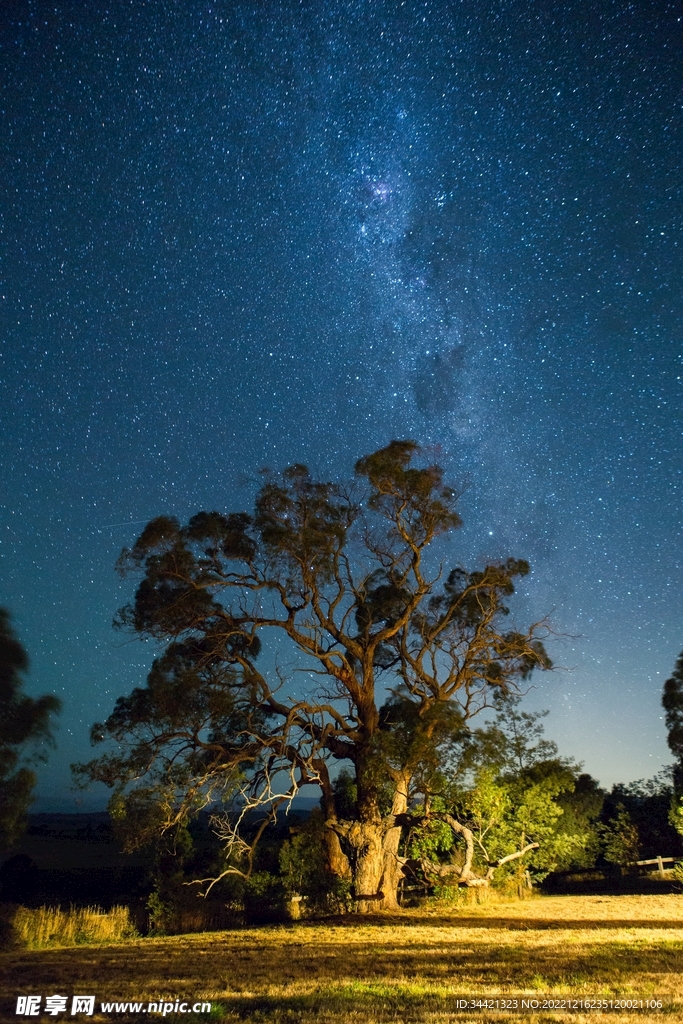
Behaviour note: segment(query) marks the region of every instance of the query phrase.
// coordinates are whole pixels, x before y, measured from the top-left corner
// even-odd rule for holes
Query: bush
[[[150,894],[146,903],[147,918],[140,922],[142,929],[152,936],[162,936],[230,929],[243,923],[243,881],[239,879],[240,886],[223,886],[221,897],[207,898],[201,897],[196,886],[156,886]]]
[[[279,855],[279,870],[286,892],[291,896],[296,894],[305,898],[305,907],[301,909],[306,916],[347,913],[352,909],[351,882],[338,878],[328,871],[325,857],[324,819],[319,809],[315,809],[305,822],[290,828],[290,838],[283,843]]]
[[[0,951],[6,951],[14,948],[21,944],[13,923],[14,917],[18,909],[16,905],[8,904],[0,906]]]
[[[604,860],[608,863],[616,865],[624,869],[638,860],[640,851],[638,829],[632,822],[631,817],[622,804],[618,804],[615,816],[609,820],[608,824],[600,826]]]
[[[246,884],[244,895],[244,907],[245,919],[248,924],[259,924],[281,922],[288,919],[287,905],[288,901],[287,894],[282,879],[267,872],[257,872],[251,876]]]
[[[433,893],[429,900],[430,903],[437,907],[460,907],[466,905],[469,901],[469,890],[464,886],[460,886],[452,878],[450,881],[446,878],[439,881],[433,888]]]
[[[150,893],[145,906],[149,914],[149,934],[153,936],[163,936],[174,932],[174,918],[177,913],[177,908],[170,899],[164,899],[158,887]]]

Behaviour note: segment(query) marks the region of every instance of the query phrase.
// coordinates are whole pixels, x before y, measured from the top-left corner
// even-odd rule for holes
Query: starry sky
[[[109,713],[117,696],[143,681],[155,649],[111,630],[112,615],[132,592],[112,570],[117,554],[157,514],[250,508],[259,469],[303,461],[324,476],[347,476],[357,458],[400,436],[428,445],[464,493],[454,558],[468,565],[514,554],[534,567],[513,605],[520,625],[547,613],[557,634],[550,653],[562,669],[535,678],[526,706],[549,709],[546,732],[604,784],[650,777],[670,760],[659,701],[662,685],[683,645],[681,578],[683,311],[682,160],[683,22],[674,3],[572,0],[560,6],[547,0],[214,0],[206,2],[12,2],[0,23],[2,133],[0,137],[0,347],[0,604],[7,606],[32,659],[29,693],[56,692],[65,702],[55,750],[40,777],[36,810],[101,807],[103,794],[71,792],[67,764],[89,756],[88,727]]]

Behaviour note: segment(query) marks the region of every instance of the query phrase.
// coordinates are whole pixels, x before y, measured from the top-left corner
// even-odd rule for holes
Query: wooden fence
[[[663,857],[659,856],[651,859],[642,860],[635,862],[638,866],[657,865],[658,869],[658,873],[661,878],[665,878],[664,871],[664,863],[673,863],[678,859],[673,857]]]

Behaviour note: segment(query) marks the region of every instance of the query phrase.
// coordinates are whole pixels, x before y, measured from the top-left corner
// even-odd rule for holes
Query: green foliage
[[[351,910],[351,882],[337,878],[328,871],[325,854],[325,827],[322,813],[317,808],[304,822],[290,829],[290,838],[284,841],[279,852],[279,871],[287,896],[298,895],[305,898],[305,911],[307,915],[326,912],[343,913]],[[349,775],[348,780],[353,783]]]
[[[670,823],[679,834],[683,836],[683,796],[677,797],[672,797],[668,818]]]
[[[549,873],[581,862],[596,845],[593,821],[599,813],[601,802],[598,789],[589,777],[580,775],[577,764],[559,757],[556,744],[544,738],[541,721],[545,713],[519,711],[519,697],[499,700],[497,716],[492,724],[474,732],[468,740],[448,752],[453,781],[449,796],[457,818],[468,823],[475,837],[475,865],[482,873],[490,866],[534,843],[539,846],[496,870],[496,884],[504,884],[506,877],[529,871],[538,882]],[[581,799],[573,800],[578,781],[582,787]]]
[[[172,834],[167,832],[156,836],[152,843],[153,857],[151,873],[152,889],[145,904],[149,913],[150,930],[152,934],[159,935],[173,934],[176,930],[177,919],[184,908],[197,899],[196,889],[190,889],[186,884],[185,866],[192,856],[194,849],[192,837],[185,825],[177,826]],[[112,814],[116,831],[116,819]]]
[[[616,813],[606,825],[599,826],[604,859],[609,863],[623,867],[630,865],[639,859],[640,850],[638,829],[633,823],[630,815],[623,805],[617,805]]]
[[[149,915],[149,923],[150,935],[155,936],[167,935],[171,929],[173,919],[177,911],[177,906],[168,896],[164,899],[159,885],[152,890],[147,899],[146,905]]]
[[[307,820],[290,830],[290,837],[282,844],[279,854],[279,867],[284,886],[288,893],[310,897],[314,900],[323,896],[329,889],[332,879],[327,870],[324,849],[324,823],[322,813],[317,808]]]
[[[406,846],[407,855],[411,858],[419,860],[424,858],[435,861],[440,859],[451,852],[455,845],[455,838],[452,830],[447,823],[435,818],[427,820],[418,827],[413,828],[410,832]]]
[[[497,882],[511,872],[518,872],[522,863],[539,880],[571,861],[575,852],[584,846],[586,838],[583,832],[573,834],[559,831],[559,821],[564,813],[556,798],[571,790],[574,784],[573,773],[559,761],[538,763],[533,769],[523,769],[514,774],[497,772],[491,768],[482,768],[476,775],[471,789],[463,794],[464,809],[472,821],[479,854],[483,868],[525,848],[529,843],[537,843],[540,848],[529,851],[524,860],[510,862],[496,877]]]
[[[428,902],[437,908],[444,907],[451,909],[464,907],[468,902],[469,894],[472,890],[468,890],[464,887],[459,886],[455,880],[451,877],[446,876],[446,878],[436,881],[431,890],[431,898]]]
[[[47,695],[37,698],[31,698],[22,692],[24,679],[29,664],[26,652],[10,625],[10,617],[7,610],[0,608],[0,850],[12,846],[24,829],[26,814],[36,779],[34,772],[27,766],[25,751],[27,745],[34,748],[33,760],[45,760],[45,745],[51,742],[52,716],[60,710],[62,704],[55,696]]]
[[[669,810],[667,817],[669,824],[683,837],[683,651],[677,659],[672,676],[665,681],[662,696],[662,704],[665,710],[665,723],[668,731],[667,742],[676,759],[675,763],[672,767],[672,789]]]
[[[333,788],[336,810],[340,818],[352,819],[357,813],[357,807],[358,789],[355,777],[350,770],[343,767],[333,782]]]
[[[557,802],[564,812],[558,823],[558,832],[568,835],[580,835],[586,838],[583,845],[576,845],[572,850],[570,861],[564,864],[564,868],[588,868],[593,867],[600,852],[600,839],[597,824],[601,814],[605,799],[605,793],[588,773],[581,773],[576,780],[574,789],[558,795]]]

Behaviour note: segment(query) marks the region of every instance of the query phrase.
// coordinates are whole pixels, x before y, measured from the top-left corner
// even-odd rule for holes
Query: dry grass
[[[70,946],[88,943],[110,943],[134,937],[136,933],[131,921],[127,907],[116,906],[106,913],[97,907],[75,908],[65,912],[58,908],[43,907],[34,910],[19,907],[11,920],[15,935],[19,943],[32,949],[60,946]]]
[[[213,1002],[215,1016],[228,1022],[249,1021],[264,1024],[373,1024],[385,1021],[428,1024],[505,1021],[613,1022],[683,1021],[683,896],[585,897],[567,896],[472,906],[453,912],[404,911],[389,918],[351,918],[167,938],[134,940],[115,945],[7,953],[0,957],[2,991],[14,996],[23,992],[95,992],[98,999],[141,1000],[182,997]],[[474,996],[493,998],[664,998],[665,1011],[637,1013],[472,1013],[459,1009],[456,1000]],[[7,1001],[9,1021],[15,1007]]]

